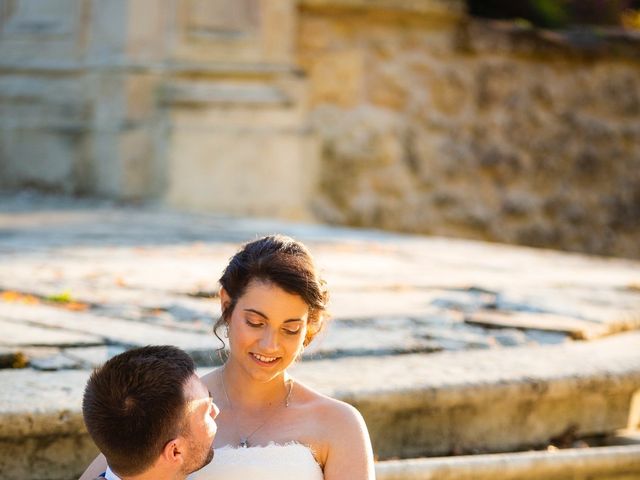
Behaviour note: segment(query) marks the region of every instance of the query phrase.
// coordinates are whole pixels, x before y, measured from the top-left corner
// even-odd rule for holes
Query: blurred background
[[[372,437],[378,480],[428,479],[633,480],[640,472],[640,0],[0,0],[0,479],[67,480],[78,477],[97,452],[84,427],[79,404],[89,371],[114,355],[134,346],[172,343],[189,352],[203,373],[222,363],[210,326],[220,314],[216,280],[241,242],[275,232],[291,235],[308,245],[330,287],[332,322],[294,368],[295,376],[316,389],[355,405],[362,413]]]
[[[297,219],[401,231],[462,237],[636,258],[640,257],[640,3],[632,0],[529,0],[525,1],[401,0],[192,0],[178,1],[1,0],[0,5],[0,189],[11,191],[23,189],[107,198],[125,202],[151,202],[188,210]]]

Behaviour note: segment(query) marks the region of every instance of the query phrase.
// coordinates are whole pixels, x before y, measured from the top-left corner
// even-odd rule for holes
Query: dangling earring
[[[225,327],[224,334],[223,334],[225,338],[229,338],[229,325],[227,324],[225,324]]]

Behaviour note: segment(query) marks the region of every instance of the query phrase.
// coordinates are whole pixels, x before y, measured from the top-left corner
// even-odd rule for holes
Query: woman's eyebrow
[[[250,308],[245,308],[244,311],[254,313],[262,317],[266,320],[268,320],[268,316],[263,313],[257,310]]]
[[[269,319],[267,315],[257,310],[250,308],[245,308],[244,311],[254,313],[262,317],[266,320],[270,320]],[[292,319],[285,320],[283,323],[300,322],[304,320],[301,318],[290,318]]]

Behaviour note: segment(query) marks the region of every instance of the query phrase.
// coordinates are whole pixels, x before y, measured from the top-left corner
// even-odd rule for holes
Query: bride
[[[310,254],[304,245],[288,237],[273,235],[248,243],[231,259],[220,280],[220,296],[222,315],[213,328],[217,337],[220,329],[228,339],[229,351],[225,364],[202,378],[221,411],[217,418],[218,432],[214,442],[215,456],[211,463],[188,478],[196,480],[249,480],[253,479],[268,480],[374,480],[373,456],[368,433],[360,413],[350,405],[324,395],[295,380],[287,371],[323,327],[326,317],[325,309],[328,295],[324,283],[319,277]],[[82,476],[81,480],[92,478],[105,468],[104,458],[99,457]]]

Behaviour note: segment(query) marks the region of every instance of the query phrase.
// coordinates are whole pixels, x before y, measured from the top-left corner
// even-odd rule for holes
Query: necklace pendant
[[[239,446],[242,448],[248,448],[249,446],[248,439],[241,439]]]

